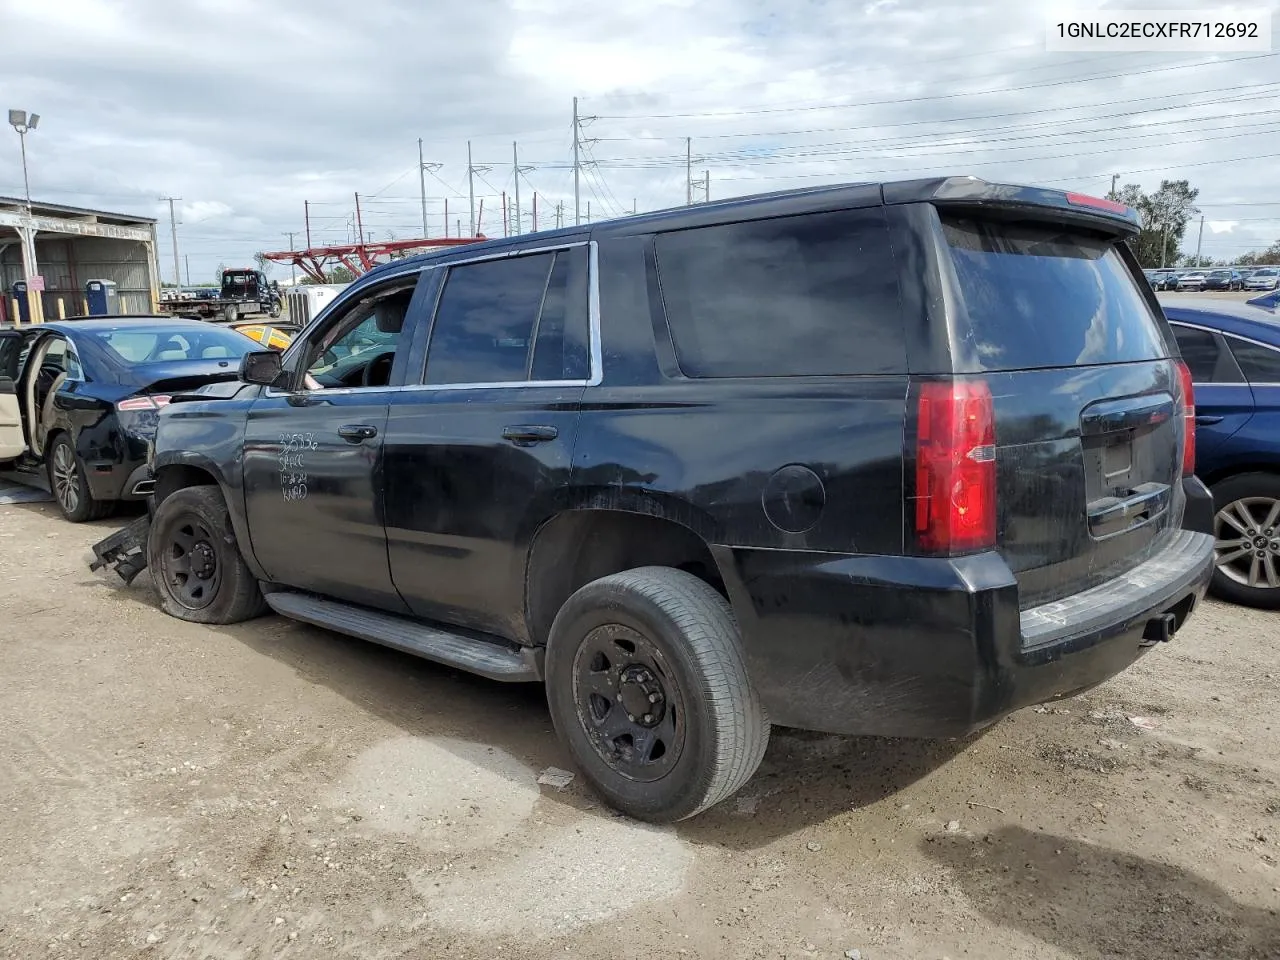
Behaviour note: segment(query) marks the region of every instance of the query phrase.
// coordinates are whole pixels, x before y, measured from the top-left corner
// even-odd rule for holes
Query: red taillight
[[[1112,200],[1079,193],[1069,192],[1065,194],[1068,203],[1080,206],[1087,206],[1122,214],[1129,215],[1130,209],[1127,205]]]
[[[1196,457],[1195,426],[1195,411],[1193,381],[1191,373],[1185,362],[1178,360],[1177,365],[1181,389],[1181,400],[1183,408],[1183,428],[1184,440],[1182,464],[1182,475],[1188,477],[1194,474]]]
[[[918,400],[918,433],[916,457],[916,532],[920,546],[929,551],[955,553],[995,546],[996,537],[996,479],[994,406],[989,386],[982,380],[923,383]]]
[[[167,395],[140,395],[117,402],[116,409],[123,411],[153,410],[168,404],[172,398]]]

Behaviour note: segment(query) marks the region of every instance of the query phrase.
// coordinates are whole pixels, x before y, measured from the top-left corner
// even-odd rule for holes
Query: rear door
[[[394,583],[414,614],[518,639],[524,634],[524,572],[528,546],[539,524],[554,514],[567,491],[581,397],[591,377],[589,322],[590,253],[585,242],[449,267],[444,277],[424,362],[411,385],[392,397],[385,450],[388,550]]]
[[[940,224],[953,282],[951,347],[955,372],[982,376],[994,397],[997,468],[997,547],[1017,577],[1023,606],[1043,603],[1083,590],[1120,574],[1150,556],[1181,521],[1183,433],[1180,381],[1172,341],[1137,268],[1117,236],[1053,219],[1053,211],[1034,208],[1001,216],[941,208]]]
[[[1207,464],[1224,443],[1246,426],[1254,414],[1255,404],[1253,393],[1222,335],[1216,331],[1170,319],[1170,326],[1174,333],[1182,357],[1190,369],[1194,383],[1196,415],[1196,438],[1197,458],[1202,466]]]
[[[2,331],[0,335],[0,461],[13,460],[26,450],[21,411],[21,403],[17,387],[18,375],[23,338],[22,334],[16,331]]]

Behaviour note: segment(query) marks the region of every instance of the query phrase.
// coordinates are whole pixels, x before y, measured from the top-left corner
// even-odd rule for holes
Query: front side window
[[[587,248],[577,247],[566,250],[456,266],[449,269],[432,329],[425,372],[426,384],[443,385],[582,380],[588,378]]]
[[[406,342],[404,334],[405,322],[416,284],[416,277],[414,283],[402,283],[362,299],[315,336],[304,348],[303,385],[305,389],[379,387],[388,385],[396,354]]]

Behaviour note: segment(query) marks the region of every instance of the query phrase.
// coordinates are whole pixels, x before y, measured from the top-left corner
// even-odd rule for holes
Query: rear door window
[[[882,208],[790,217],[692,229],[658,235],[654,245],[666,314],[680,367],[685,376],[701,378],[881,374],[905,373],[906,359],[896,271]]]
[[[1009,370],[1142,361],[1162,358],[1169,354],[1155,318],[1137,282],[1112,241],[1060,226],[1018,222],[990,221],[943,215],[941,221],[968,318],[968,327],[957,331],[980,370]]]

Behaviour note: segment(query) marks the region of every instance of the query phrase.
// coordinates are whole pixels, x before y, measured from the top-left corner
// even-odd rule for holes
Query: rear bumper
[[[995,552],[953,559],[839,556],[721,548],[719,557],[742,629],[751,677],[774,724],[852,735],[956,737],[981,729],[1015,709],[1079,693],[1112,677],[1179,628],[1202,599],[1213,571],[1213,537],[1190,528],[1176,532],[1160,552],[1120,577],[1066,599],[1019,611],[1017,582]]]

